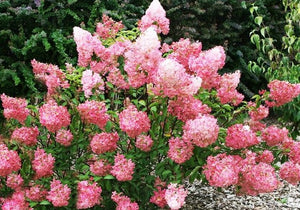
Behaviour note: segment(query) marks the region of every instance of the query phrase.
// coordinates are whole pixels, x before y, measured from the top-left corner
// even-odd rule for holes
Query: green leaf
[[[258,25],[260,26],[262,22],[263,17],[261,16],[257,16],[256,18],[255,16],[254,22]]]
[[[107,180],[115,179],[115,177],[111,175],[107,175],[103,178]]]
[[[68,0],[68,4],[70,5],[77,2],[79,0]]]
[[[42,201],[41,200],[40,205],[48,205],[52,204],[48,201],[44,200],[45,201]]]

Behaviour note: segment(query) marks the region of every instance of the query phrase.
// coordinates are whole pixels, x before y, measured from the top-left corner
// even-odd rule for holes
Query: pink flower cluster
[[[77,190],[78,194],[77,195],[77,199],[76,208],[79,209],[85,209],[90,208],[96,205],[99,205],[101,200],[102,200],[101,196],[102,188],[97,186],[97,183],[93,183],[91,184],[87,181],[80,181],[77,186]]]
[[[136,140],[135,145],[135,146],[143,151],[148,152],[150,151],[153,144],[153,141],[149,135],[148,136],[144,135],[139,135]]]
[[[6,185],[11,188],[15,190],[16,191],[20,190],[22,186],[24,181],[20,174],[11,174],[7,176]]]
[[[240,124],[237,124],[230,126],[227,131],[226,142],[226,146],[229,147],[236,149],[240,149],[255,145],[259,143],[259,139],[256,135],[250,128],[251,127]]]
[[[202,102],[192,96],[188,95],[189,96],[178,97],[174,100],[170,100],[169,103],[168,108],[168,112],[184,122],[185,122],[190,119],[195,119],[200,113],[203,114],[209,114],[211,111],[210,106],[209,108],[206,104],[202,104]]]
[[[40,107],[39,111],[40,119],[40,123],[44,126],[51,132],[55,132],[59,130],[63,127],[67,127],[70,123],[71,119],[70,120],[70,115],[66,107],[62,106],[58,106],[56,102],[54,100],[50,100],[45,104]]]
[[[281,144],[284,140],[290,138],[288,137],[288,133],[289,131],[285,128],[283,128],[281,129],[273,125],[272,125],[263,130],[262,135],[262,140],[264,140],[266,142],[268,146],[273,146]]]
[[[99,159],[101,160],[97,160],[90,164],[90,171],[94,174],[98,176],[104,176],[109,174],[112,168],[111,164],[109,164],[107,160],[103,159]]]
[[[85,97],[88,98],[93,94],[92,90],[94,89],[96,94],[98,94],[104,91],[104,82],[99,74],[94,72],[91,70],[86,70],[82,73],[81,84],[83,85],[83,89]]]
[[[295,98],[300,94],[300,84],[292,84],[286,81],[273,80],[268,84],[269,90],[270,88],[270,93],[269,98],[273,101],[266,101],[267,105],[271,106],[269,107],[276,106],[280,106],[287,103],[291,101]]]
[[[34,156],[34,160],[32,162],[32,167],[33,169],[36,173],[35,177],[38,179],[42,177],[49,176],[50,176],[53,174],[53,170],[55,161],[55,158],[50,154],[44,153],[46,152],[42,149],[40,149],[38,148],[35,152]]]
[[[118,31],[119,31],[124,28],[124,26],[120,20],[120,22],[116,22],[112,19],[107,16],[108,15],[103,14],[102,17],[102,23],[97,23],[96,28],[96,32],[99,37],[103,39],[106,39],[110,37],[113,38],[117,35]]]
[[[39,131],[37,127],[36,126],[34,127],[23,127],[15,129],[12,134],[11,139],[13,139],[21,143],[23,143],[29,146],[32,146],[36,144],[37,142],[37,138],[39,134]]]
[[[93,137],[91,142],[90,143],[91,148],[93,152],[97,154],[101,154],[106,152],[110,152],[114,151],[117,147],[117,141],[119,140],[119,136],[117,132],[112,133],[108,133],[102,132],[104,133],[97,134]]]
[[[117,203],[117,205],[116,210],[138,210],[139,208],[138,204],[135,202],[131,202],[130,198],[121,194],[122,193],[118,193],[115,191],[113,191],[111,197],[112,200]]]
[[[82,120],[86,122],[87,123],[91,123],[97,125],[100,129],[104,129],[105,126],[109,118],[109,115],[106,113],[107,111],[106,107],[104,102],[102,102],[91,100],[93,101],[87,101],[84,103],[79,105],[77,108],[80,114]]]
[[[71,190],[67,185],[64,185],[58,180],[53,179],[51,182],[50,188],[51,188],[46,197],[48,201],[50,201],[53,205],[55,207],[60,207],[67,206],[69,202],[68,202],[70,198]]]
[[[248,106],[250,109],[249,114],[250,116],[253,121],[259,121],[265,118],[269,115],[269,108],[265,106],[261,105],[258,107],[255,106],[257,105],[253,102],[248,102]]]
[[[274,158],[274,156],[272,152],[268,150],[264,150],[263,152],[256,157],[256,162],[265,162],[263,163],[271,164],[273,162]]]
[[[130,181],[134,172],[135,165],[130,158],[128,161],[123,154],[117,154],[115,157],[113,166],[111,172],[112,175],[115,176],[118,181]]]
[[[187,195],[188,192],[185,190],[184,190],[183,186],[179,186],[176,184],[173,183],[169,184],[166,190],[165,195],[165,199],[169,207],[173,210],[177,210],[181,208],[185,203],[185,199]]]
[[[150,198],[150,202],[155,204],[161,208],[164,208],[167,204],[167,202],[165,198],[166,189],[162,189],[161,188],[157,189],[157,191],[154,191],[154,193],[152,197]]]
[[[217,124],[217,119],[210,115],[203,115],[199,114],[196,119],[190,120],[187,121],[183,127],[183,139],[186,141],[190,141],[197,146],[202,147],[206,147],[211,144],[212,144],[216,141],[218,137],[219,127]]]
[[[13,171],[17,171],[20,170],[21,166],[21,160],[17,152],[12,150],[9,150],[5,144],[0,143],[0,176],[5,177],[12,173]]]
[[[59,67],[55,65],[42,63],[35,60],[35,59],[31,61],[31,62],[33,69],[33,71],[36,77],[46,84],[48,91],[48,96],[51,96],[56,93],[56,89],[60,87],[62,88],[66,88],[70,87],[65,77],[65,75]]]
[[[169,30],[169,19],[166,18],[166,13],[165,11],[158,0],[153,0],[150,5],[148,9],[146,10],[146,14],[143,16],[138,24],[140,30],[143,31],[150,27],[155,27],[155,29],[157,33],[161,33],[161,31],[164,35],[168,34]]]
[[[144,132],[148,132],[150,128],[150,120],[145,112],[139,111],[137,109],[134,105],[130,104],[128,107],[119,114],[119,119],[120,129],[125,132],[129,137],[134,138]]]
[[[57,130],[56,136],[56,140],[55,138],[56,142],[57,142],[65,146],[70,146],[73,139],[73,135],[70,130],[66,130],[62,129],[58,131]]]
[[[280,171],[279,173],[281,178],[287,181],[291,184],[297,186],[300,180],[300,165],[298,163],[294,163],[294,162],[289,161],[287,162],[286,162],[281,166]]]
[[[5,199],[1,207],[2,210],[33,210],[33,209],[29,207],[29,202],[26,201],[25,197],[24,192],[20,191],[16,191],[18,192],[14,192],[11,197]]]
[[[213,157],[214,156],[209,156],[207,160],[207,164],[204,167],[204,173],[206,177],[206,178],[211,186],[220,187],[227,187],[231,185],[236,185],[238,182],[239,178],[239,174],[240,168],[239,163],[242,159],[238,156],[229,155],[223,154],[218,154],[217,156]]]
[[[40,185],[35,185],[33,186],[32,186],[28,189],[25,191],[26,197],[33,201],[38,202],[44,200],[45,200],[46,197],[48,193],[49,192]]]
[[[3,93],[1,96],[2,104],[4,111],[3,113],[6,119],[15,119],[19,121],[20,123],[24,124],[24,122],[29,114],[29,110],[26,108],[27,104],[26,100],[21,98],[16,98],[10,97],[6,95]]]
[[[169,146],[168,157],[178,164],[181,164],[188,160],[192,157],[193,153],[194,146],[192,145],[191,141],[186,141],[182,139],[173,137],[169,139]]]
[[[227,74],[222,75],[220,82],[219,88],[217,90],[217,95],[219,98],[222,104],[229,103],[234,104],[232,105],[236,106],[241,103],[244,98],[244,97],[242,94],[238,93],[236,89],[238,85],[240,77],[240,71],[236,71],[235,73]]]

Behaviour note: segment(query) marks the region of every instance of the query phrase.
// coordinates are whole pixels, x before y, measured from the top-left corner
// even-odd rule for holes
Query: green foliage
[[[260,6],[253,4],[249,9],[252,17],[256,25],[255,29],[250,33],[251,37],[251,42],[255,45],[258,52],[258,56],[256,60],[249,62],[249,69],[257,75],[265,77],[268,82],[276,79],[288,81],[292,83],[300,83],[300,29],[299,25],[300,17],[299,11],[300,7],[300,1],[296,0],[291,1],[289,0],[282,0],[281,2],[284,9],[284,24],[278,24],[281,28],[281,33],[275,37],[273,26],[274,22],[271,22],[267,19],[265,14],[260,10]],[[294,137],[299,134],[300,118],[300,96],[292,102],[280,108],[276,108],[274,112],[283,113],[282,121],[287,123],[291,130],[293,130]]]

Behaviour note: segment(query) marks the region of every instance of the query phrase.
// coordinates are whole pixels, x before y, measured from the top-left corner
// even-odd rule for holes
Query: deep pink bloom
[[[64,185],[58,180],[53,179],[51,182],[50,188],[51,188],[46,197],[48,201],[50,201],[53,205],[54,207],[58,207],[67,206],[69,202],[68,202],[70,198],[71,190],[67,185]]]
[[[246,124],[249,126],[251,130],[255,132],[262,131],[266,128],[266,124],[263,123],[259,121],[254,121],[251,119],[247,121],[246,120]]]
[[[23,143],[29,146],[32,146],[36,144],[37,142],[37,138],[39,134],[39,131],[37,127],[36,126],[34,127],[30,127],[32,128],[26,127],[16,128],[13,132],[11,138],[21,143]]]
[[[106,107],[104,102],[102,102],[91,100],[93,101],[87,101],[84,103],[79,105],[77,108],[80,114],[82,120],[86,122],[87,123],[91,123],[97,125],[100,129],[104,129],[105,126],[109,118],[109,115],[106,113],[107,111]]]
[[[238,185],[241,187],[240,192],[240,193],[244,193],[250,195],[256,195],[260,193],[266,193],[271,192],[277,189],[280,183],[276,177],[275,170],[272,166],[266,163],[261,162],[256,165],[250,165],[246,166],[242,172]]]
[[[120,129],[125,132],[129,137],[134,138],[144,132],[148,132],[150,128],[150,120],[148,117],[146,112],[138,111],[136,107],[134,105],[130,104],[128,107],[119,114],[119,119]]]
[[[166,202],[165,195],[166,189],[159,189],[156,191],[154,191],[154,195],[150,198],[150,202],[155,204],[161,208],[164,208],[167,204],[167,200]]]
[[[231,185],[234,185],[238,183],[240,167],[239,163],[242,159],[238,156],[235,156],[223,154],[218,154],[217,156],[213,157],[214,156],[209,156],[207,160],[207,164],[204,167],[204,173],[206,177],[206,178],[211,186],[220,187],[227,187]]]
[[[86,70],[82,73],[81,84],[83,85],[83,89],[85,97],[88,98],[92,95],[93,95],[93,90],[95,90],[95,94],[98,94],[104,91],[104,82],[100,75],[97,73],[96,73],[91,70]]]
[[[298,163],[294,163],[290,161],[289,162],[285,162],[281,167],[279,173],[281,178],[285,180],[291,184],[294,185],[298,185],[298,184],[300,180],[300,165]]]
[[[27,101],[24,99],[20,98],[16,98],[10,97],[6,95],[4,93],[1,95],[2,105],[4,109],[3,113],[5,118],[8,119],[14,119],[18,120],[21,124],[24,124],[24,122],[29,114],[29,110],[26,108],[27,104]]]
[[[102,132],[104,133],[97,134],[95,135],[90,143],[91,148],[93,152],[97,154],[101,154],[106,152],[110,152],[114,151],[117,147],[117,143],[119,139],[118,133],[117,132],[113,133],[108,133]]]
[[[5,177],[10,174],[14,171],[16,171],[20,170],[21,166],[21,160],[17,152],[12,150],[9,150],[5,144],[0,143],[0,176]]]
[[[109,164],[107,160],[103,159],[99,159],[101,160],[96,160],[96,161],[90,164],[90,171],[94,174],[98,176],[104,176],[110,174],[110,172],[112,168],[111,164]]]
[[[281,144],[284,140],[288,138],[288,133],[289,131],[285,128],[283,128],[281,129],[273,125],[272,125],[263,130],[262,135],[262,140],[264,140],[267,144],[269,146],[273,146]]]
[[[290,148],[290,152],[288,154],[290,161],[292,161],[292,162],[300,164],[300,142],[295,142],[291,144],[289,150]]]
[[[1,207],[2,210],[24,210],[31,209],[33,208],[29,208],[29,202],[26,201],[25,198],[24,192],[20,191],[17,191],[13,193],[11,197],[5,199]]]
[[[169,184],[166,190],[165,195],[165,200],[166,200],[169,207],[173,210],[177,210],[181,208],[185,203],[185,199],[188,193],[186,190],[184,190],[183,186],[172,183],[170,184]]]
[[[115,176],[118,181],[130,181],[134,172],[135,165],[130,158],[128,161],[123,154],[117,154],[115,157],[113,166],[111,172],[112,175]]]
[[[192,120],[188,120],[184,126],[183,125],[183,130],[184,134],[183,135],[183,139],[186,141],[190,141],[197,146],[202,147],[207,147],[207,146],[212,144],[216,141],[218,137],[219,127],[217,124],[217,119],[210,115],[202,115],[200,114],[197,118]]]
[[[6,185],[11,188],[15,190],[16,191],[20,189],[21,189],[22,186],[24,181],[22,177],[21,178],[20,174],[11,174],[7,176]]]
[[[263,163],[271,164],[273,162],[274,158],[273,154],[272,152],[268,150],[264,150],[261,154],[256,157],[256,162],[265,162]]]
[[[53,174],[53,170],[55,161],[55,158],[50,154],[44,153],[46,152],[42,149],[37,148],[34,155],[34,159],[32,162],[32,167],[33,169],[36,173],[35,177],[38,179],[42,177],[49,176],[50,176]]]
[[[110,37],[110,38],[114,38],[120,30],[124,28],[124,26],[120,20],[120,22],[116,22],[112,19],[106,15],[104,13],[102,16],[102,23],[97,23],[96,28],[96,32],[99,37],[103,39],[106,39]]]
[[[143,151],[148,152],[150,151],[153,144],[153,141],[149,135],[148,136],[144,135],[139,135],[136,140],[135,144],[137,148],[141,149]]]
[[[179,138],[174,138],[173,136],[170,140],[169,138],[169,146],[168,157],[178,164],[181,164],[188,160],[192,157],[194,147],[190,141],[186,141]]]
[[[211,112],[211,108],[204,104],[199,100],[193,97],[193,96],[188,95],[186,96],[178,97],[174,100],[170,100],[168,106],[168,112],[175,116],[184,122],[191,119],[195,119],[200,113],[203,114],[208,114]]]
[[[253,121],[258,121],[263,119],[267,117],[269,113],[269,108],[265,106],[261,105],[258,106],[260,107],[256,107],[256,104],[253,102],[248,102],[248,107],[250,108],[249,113],[250,116]]]
[[[122,193],[118,193],[115,191],[113,191],[111,197],[112,200],[117,203],[117,205],[116,210],[138,210],[139,208],[138,204],[135,202],[131,202],[130,198],[126,196],[122,195]]]
[[[67,127],[70,123],[71,120],[70,115],[66,107],[62,106],[58,106],[56,102],[54,100],[50,100],[45,104],[40,107],[39,111],[40,119],[40,123],[44,126],[51,132],[55,132],[59,130],[63,127]]]
[[[169,30],[169,19],[166,18],[166,13],[165,11],[158,0],[153,0],[150,5],[148,9],[146,10],[146,14],[143,16],[138,24],[140,30],[143,31],[150,27],[155,27],[155,29],[157,33],[161,33],[161,31],[164,35],[168,34]]]
[[[266,103],[270,106],[280,106],[287,103],[291,101],[295,98],[300,94],[300,83],[298,84],[292,84],[286,81],[272,80],[268,85],[268,86],[270,89],[270,94],[269,96],[272,101],[266,101]]]
[[[70,130],[66,130],[62,129],[58,131],[57,131],[56,135],[56,139],[55,140],[59,143],[65,146],[70,146],[73,139],[73,135]]]
[[[240,124],[236,124],[231,126],[230,126],[227,131],[226,142],[226,146],[229,147],[236,149],[246,148],[247,147],[255,145],[259,143],[259,139],[256,135],[250,128],[251,127]]]
[[[89,184],[88,181],[82,181],[78,183],[77,190],[77,199],[76,208],[79,209],[85,209],[90,208],[96,205],[99,205],[102,198],[101,197],[102,188],[97,186],[97,183],[95,183]]]
[[[33,201],[38,202],[39,202],[46,199],[46,194],[47,196],[48,192],[45,188],[40,185],[33,185],[35,186],[31,186],[29,189],[28,188],[25,192],[27,198]]]

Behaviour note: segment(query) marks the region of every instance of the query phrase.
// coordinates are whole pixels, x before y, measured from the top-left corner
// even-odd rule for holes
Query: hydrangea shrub
[[[265,125],[262,120],[268,116],[269,107],[282,105],[289,102],[300,94],[300,84],[291,84],[284,81],[274,81],[251,102],[243,102],[243,95],[236,90],[241,72],[221,75],[217,72],[225,65],[225,51],[220,45],[204,52],[200,42],[192,42],[187,39],[182,39],[169,45],[160,43],[159,33],[167,34],[169,25],[166,14],[158,0],[154,0],[144,16],[138,24],[139,28],[131,31],[124,31],[121,22],[115,22],[105,15],[94,34],[74,26],[74,38],[77,45],[78,59],[78,67],[67,64],[65,70],[51,64],[46,64],[33,60],[32,65],[36,78],[43,81],[49,90],[43,101],[32,104],[23,99],[1,95],[4,106],[4,115],[7,119],[7,135],[0,138],[0,204],[3,210],[16,207],[20,209],[65,207],[71,209],[151,209],[168,207],[175,210],[183,206],[188,192],[183,185],[184,180],[204,179],[212,186],[221,187],[236,186],[237,193],[253,195],[270,192],[277,189],[281,184],[274,170],[278,168],[280,177],[293,184],[300,182],[300,144],[290,137],[287,129]],[[280,169],[275,164],[279,161],[286,161]]]

